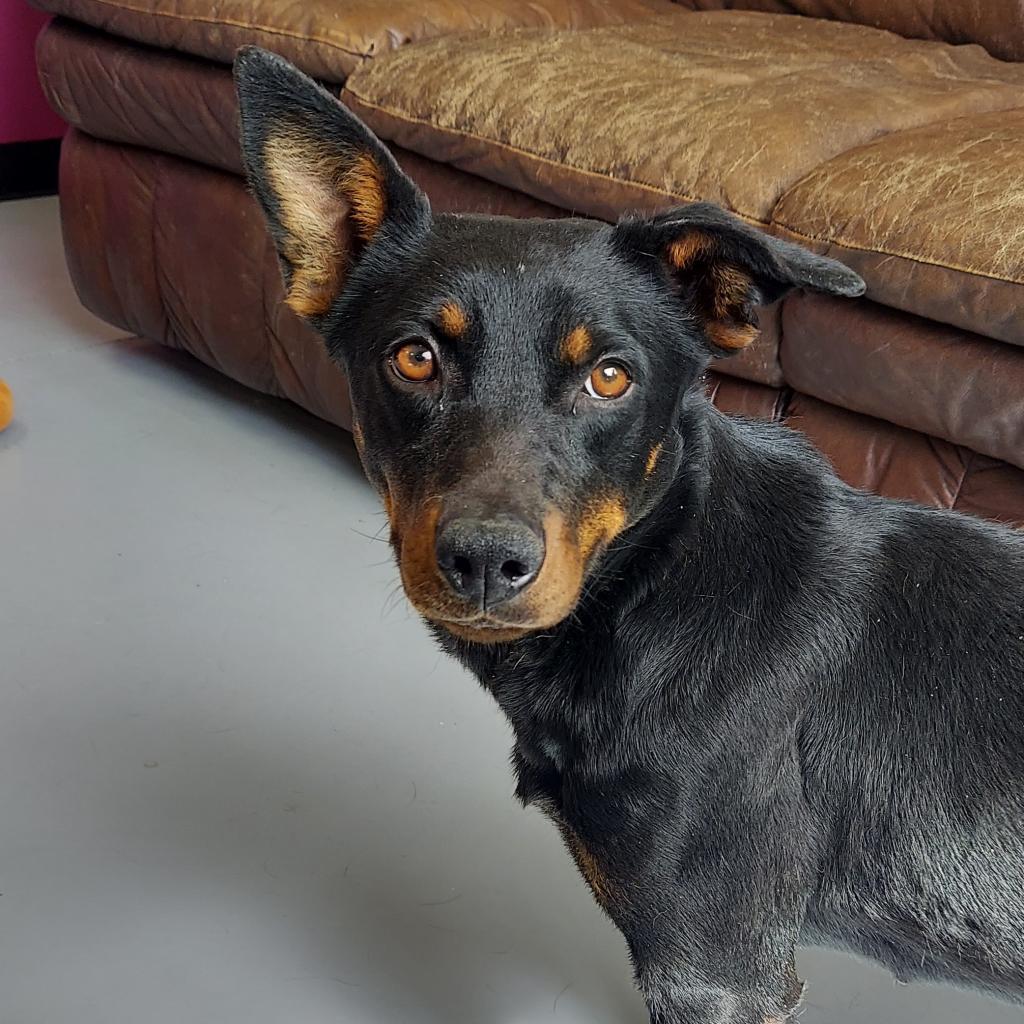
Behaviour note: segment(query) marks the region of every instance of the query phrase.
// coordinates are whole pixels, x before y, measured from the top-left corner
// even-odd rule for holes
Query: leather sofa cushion
[[[363,66],[349,78],[343,97],[384,139],[567,208],[612,220],[625,208],[650,208],[693,199],[713,199],[751,221],[767,224],[779,197],[821,163],[889,132],[958,116],[1024,105],[1024,67],[998,62],[979,48],[906,40],[878,29],[842,23],[746,12],[693,13],[679,8],[671,14],[616,27],[567,32],[521,30],[482,36],[450,36],[407,47]]]
[[[782,364],[787,382],[796,389],[841,407],[876,416],[1024,467],[1024,350],[867,302],[850,303],[820,295],[800,294],[787,299],[783,306]]]
[[[939,40],[951,43],[978,43],[994,56],[1007,60],[1024,60],[1024,7],[1019,0],[678,0],[685,6],[699,10],[739,9],[802,15],[858,23],[890,30],[906,37]]]
[[[827,456],[840,477],[852,485],[890,498],[911,500],[921,504],[950,509],[1024,528],[1024,471],[972,451],[929,436],[830,405],[798,392],[793,395],[784,422],[803,433]]]
[[[826,162],[793,187],[781,200],[773,218],[783,234],[836,256],[857,270],[867,281],[870,297],[881,303],[1024,346],[1024,203],[1024,109],[956,118],[883,137]]]
[[[172,0],[33,0],[40,8],[133,40],[229,63],[240,46],[253,43],[281,53],[311,75],[339,83],[366,59],[414,41],[452,32],[489,31],[516,26],[560,28],[615,24],[641,18],[671,6],[670,0],[488,0],[301,0]]]
[[[242,171],[237,138],[237,103],[229,69],[197,57],[142,46],[59,18],[42,32],[37,49],[40,77],[49,102],[70,124],[98,138],[140,146],[186,158],[238,174]],[[393,146],[400,163],[428,194],[435,209],[520,216],[564,216],[567,212],[486,180]],[[775,305],[761,312],[762,336],[758,343],[722,363],[726,373],[777,386],[784,383],[778,357],[779,308]]]

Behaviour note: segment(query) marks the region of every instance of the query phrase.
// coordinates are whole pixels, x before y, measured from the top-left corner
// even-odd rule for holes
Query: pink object
[[[34,50],[36,36],[50,16],[27,6],[24,0],[0,0],[0,144],[12,142],[37,140],[63,136],[66,127],[63,121],[51,111],[43,96],[37,81]]]

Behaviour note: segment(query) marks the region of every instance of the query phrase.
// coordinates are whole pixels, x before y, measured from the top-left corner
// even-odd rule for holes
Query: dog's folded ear
[[[700,322],[711,350],[718,355],[735,352],[750,345],[758,335],[756,308],[776,301],[792,289],[801,287],[843,296],[861,296],[866,289],[863,280],[845,265],[759,231],[713,204],[697,203],[650,217],[632,217],[621,219],[612,232],[617,246],[635,260],[654,261],[684,303]]]
[[[384,234],[418,230],[429,224],[430,212],[427,200],[370,130],[331,94],[279,56],[252,46],[239,50],[233,67],[240,108],[242,152],[249,182],[268,219],[284,272],[287,304],[298,314],[314,321],[326,313],[342,290],[350,269],[365,248]]]

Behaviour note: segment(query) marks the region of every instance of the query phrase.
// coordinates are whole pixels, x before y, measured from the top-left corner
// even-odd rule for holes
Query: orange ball
[[[13,398],[9,389],[4,381],[0,378],[0,431],[7,427],[13,418],[14,408]]]

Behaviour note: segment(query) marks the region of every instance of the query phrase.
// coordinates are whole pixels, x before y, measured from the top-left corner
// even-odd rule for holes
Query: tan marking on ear
[[[385,174],[369,153],[361,153],[349,162],[340,154],[328,152],[318,140],[310,140],[301,130],[287,128],[268,138],[263,149],[267,177],[279,206],[279,215],[284,234],[281,244],[282,253],[291,270],[285,303],[302,317],[324,315],[342,289],[350,260],[350,230],[346,226],[346,218],[351,220],[355,236],[367,243],[378,230],[385,216]]]
[[[569,332],[562,342],[560,350],[560,357],[563,361],[574,364],[580,364],[588,358],[592,348],[592,338],[587,328],[583,325],[579,325]]]
[[[441,329],[447,337],[453,340],[457,340],[465,336],[468,329],[468,316],[461,306],[453,301],[448,301],[441,306],[438,312],[438,319]]]
[[[744,309],[752,284],[752,280],[749,274],[728,263],[720,263],[713,266],[711,274],[711,281],[713,292],[713,314],[716,319],[724,319],[735,315],[736,311]]]
[[[359,154],[343,172],[339,184],[342,192],[351,207],[351,216],[356,226],[358,235],[365,242],[369,242],[380,228],[386,213],[385,175],[383,169],[368,152]]]
[[[714,242],[709,236],[701,232],[693,232],[669,243],[666,252],[669,262],[675,270],[683,270],[699,259],[705,259],[713,253],[715,247]]]
[[[353,417],[352,426],[352,435],[356,447],[361,453],[365,447],[365,438],[361,427],[358,421]]]
[[[754,325],[713,321],[706,324],[706,331],[711,342],[721,349],[729,351],[736,351],[746,348],[756,340],[759,334],[758,328]]]
[[[648,478],[653,474],[663,449],[663,443],[659,441],[650,451],[646,461],[645,474]]]
[[[285,301],[298,315],[308,317],[325,313],[340,290],[348,261],[343,245],[345,204],[329,185],[337,175],[338,158],[326,158],[294,131],[272,136],[267,139],[264,149],[265,168],[270,184],[279,204],[279,214],[284,233],[281,245],[282,253],[291,270]]]

